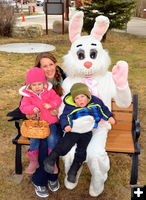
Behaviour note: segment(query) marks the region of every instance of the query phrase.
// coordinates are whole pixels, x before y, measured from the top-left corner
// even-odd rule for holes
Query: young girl
[[[40,120],[45,120],[49,122],[50,131],[50,135],[47,139],[48,143],[48,153],[49,155],[57,143],[59,138],[57,134],[57,125],[55,124],[58,120],[57,116],[51,114],[51,111],[56,110],[60,105],[62,101],[61,99],[52,88],[52,84],[47,82],[45,77],[45,73],[43,69],[36,67],[34,67],[28,71],[26,75],[26,86],[24,90],[23,88],[23,96],[24,96],[21,102],[20,109],[24,114],[31,115],[35,114],[38,115]],[[28,168],[26,169],[26,173],[33,174],[38,167],[39,167],[38,158],[40,139],[30,138],[30,149],[28,153],[28,154],[30,161]]]

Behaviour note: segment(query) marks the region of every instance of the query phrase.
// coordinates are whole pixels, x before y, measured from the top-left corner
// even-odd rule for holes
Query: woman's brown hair
[[[56,72],[54,78],[53,84],[53,88],[58,95],[61,96],[63,95],[63,89],[60,84],[62,80],[62,77],[58,66],[56,66]],[[48,58],[54,62],[56,65],[57,61],[56,59],[51,53],[47,52],[45,52],[38,54],[38,56],[36,58],[35,63],[35,67],[39,67],[40,69],[40,60],[43,58]]]

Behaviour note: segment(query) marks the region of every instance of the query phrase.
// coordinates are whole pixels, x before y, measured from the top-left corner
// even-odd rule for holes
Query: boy
[[[98,127],[98,122],[102,119],[106,120],[111,124],[116,124],[112,114],[99,98],[91,95],[86,85],[82,83],[75,83],[70,90],[70,93],[65,96],[64,101],[65,107],[61,116],[60,117],[60,122],[63,130],[66,132],[63,138],[59,142],[51,153],[45,161],[44,163],[45,169],[48,173],[54,173],[54,165],[58,157],[66,155],[75,144],[77,144],[76,152],[74,158],[73,162],[68,172],[68,176],[67,180],[73,183],[76,183],[76,178],[77,172],[85,159],[86,159],[86,150],[92,136],[92,129]],[[79,121],[80,118],[80,123]]]

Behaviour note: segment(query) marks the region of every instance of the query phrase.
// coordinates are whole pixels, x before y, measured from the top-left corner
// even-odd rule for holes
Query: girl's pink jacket
[[[45,120],[49,122],[49,124],[52,124],[58,121],[58,117],[53,115],[51,115],[50,111],[58,108],[60,105],[62,101],[62,100],[56,93],[53,89],[46,88],[39,96],[31,91],[30,91],[26,89],[22,89],[21,92],[23,93],[20,93],[24,96],[21,101],[20,109],[22,113],[30,115],[35,113],[33,111],[34,107],[35,107],[39,108],[40,112],[40,120]],[[49,109],[44,108],[43,105],[45,103],[47,103],[51,105],[51,108]]]

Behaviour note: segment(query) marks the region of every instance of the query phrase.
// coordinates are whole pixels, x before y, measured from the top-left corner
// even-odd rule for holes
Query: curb
[[[46,15],[44,14],[40,15],[36,15],[30,16],[25,16],[26,19],[36,18],[40,17],[44,17]],[[18,20],[22,18],[23,17],[19,17],[17,18]]]

